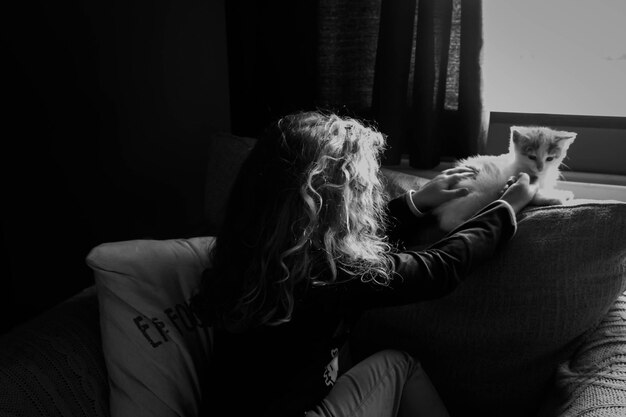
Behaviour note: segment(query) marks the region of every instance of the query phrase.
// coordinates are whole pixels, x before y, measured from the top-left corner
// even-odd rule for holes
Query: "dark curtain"
[[[482,152],[486,137],[488,122],[482,103],[481,55],[482,43],[482,1],[478,0],[315,0],[289,1],[229,0],[226,5],[232,132],[239,135],[258,136],[269,122],[291,111],[321,109],[368,120],[389,137],[383,164],[400,165],[402,154],[408,154],[410,165],[416,168],[433,168],[445,157],[459,158]]]

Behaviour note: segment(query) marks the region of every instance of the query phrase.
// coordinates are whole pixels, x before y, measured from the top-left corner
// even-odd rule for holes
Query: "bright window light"
[[[485,102],[489,111],[626,117],[626,0],[483,0],[484,12],[484,78]]]

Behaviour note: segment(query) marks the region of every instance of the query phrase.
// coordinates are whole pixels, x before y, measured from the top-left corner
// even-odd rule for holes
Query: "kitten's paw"
[[[574,194],[570,191],[566,190],[551,190],[547,192],[545,191],[539,191],[534,197],[531,204],[540,206],[555,205],[561,205],[570,200],[574,198]]]
[[[561,195],[561,197],[560,197],[564,202],[567,201],[574,199],[574,193],[568,190],[559,190],[559,192]]]
[[[558,190],[554,189],[545,194],[546,197],[554,199],[555,201],[557,200],[562,204],[574,198],[574,193],[568,190]]]

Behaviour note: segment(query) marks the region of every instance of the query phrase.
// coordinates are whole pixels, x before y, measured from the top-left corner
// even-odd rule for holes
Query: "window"
[[[484,72],[485,104],[491,111],[524,113],[626,117],[626,0],[485,0],[483,4],[484,34]]]
[[[575,143],[571,148],[562,170],[565,179],[570,182],[603,184],[613,193],[606,196],[626,201],[626,165],[623,160],[626,150],[626,0],[483,0],[483,28],[484,32],[483,65],[485,106],[491,113],[486,153],[499,154],[507,151],[510,125],[544,125],[579,133]]]

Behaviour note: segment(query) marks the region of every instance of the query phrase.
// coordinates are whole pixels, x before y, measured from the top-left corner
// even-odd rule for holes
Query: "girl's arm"
[[[354,279],[345,284],[345,303],[351,303],[360,308],[369,308],[405,304],[442,297],[454,290],[475,267],[494,255],[502,243],[514,236],[516,228],[515,213],[507,201],[499,200],[487,206],[444,238],[427,249],[418,251],[406,250],[391,255],[394,275],[389,287]]]

